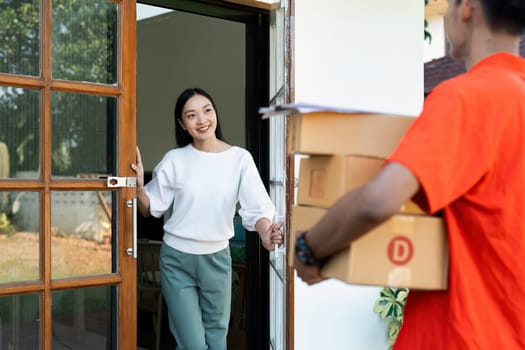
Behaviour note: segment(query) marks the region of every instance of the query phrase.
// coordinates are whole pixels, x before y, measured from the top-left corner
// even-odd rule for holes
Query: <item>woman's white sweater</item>
[[[272,220],[276,210],[263,184],[251,154],[245,149],[234,146],[220,153],[202,152],[191,145],[170,150],[153,170],[152,179],[145,187],[150,200],[150,214],[159,218],[171,208],[171,215],[164,223],[164,242],[175,249],[192,254],[210,254],[226,248],[229,240],[234,234],[233,218],[235,214],[237,202],[241,205],[239,211],[243,225],[247,230],[254,231],[256,221],[263,217]]]

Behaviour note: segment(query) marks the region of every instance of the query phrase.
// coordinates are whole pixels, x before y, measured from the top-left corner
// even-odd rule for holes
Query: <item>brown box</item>
[[[354,284],[399,287],[414,289],[435,290],[446,290],[448,281],[448,251],[447,238],[444,223],[441,218],[431,216],[396,214],[392,218],[355,241],[346,249],[331,257],[321,272],[323,276]],[[293,206],[290,236],[290,250],[288,264],[293,265],[295,237],[296,231],[310,229],[326,213],[326,209],[314,207]]]
[[[346,114],[331,112],[314,112],[316,113],[299,114],[293,115],[289,118],[287,134],[287,148],[290,153],[317,154],[352,154],[385,158],[391,154],[415,118],[409,117],[374,114]]]
[[[379,173],[384,163],[384,159],[372,157],[349,155],[314,155],[300,160],[298,195],[297,201],[298,205],[308,205],[326,208],[330,207],[344,194],[348,191],[363,185]],[[414,214],[425,214],[413,201],[408,201],[400,208],[399,212]]]

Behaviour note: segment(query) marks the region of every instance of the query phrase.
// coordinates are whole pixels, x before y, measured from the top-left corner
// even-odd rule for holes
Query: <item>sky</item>
[[[153,6],[142,4],[137,4],[137,21],[147,18],[159,15],[167,12],[171,12],[172,10],[171,9],[167,9],[160,7]]]

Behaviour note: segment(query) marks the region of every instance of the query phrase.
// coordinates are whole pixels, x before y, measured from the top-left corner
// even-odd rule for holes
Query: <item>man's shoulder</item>
[[[445,96],[447,96],[452,99],[456,98],[469,100],[470,101],[477,96],[484,96],[492,94],[494,90],[498,90],[498,79],[501,79],[496,75],[481,71],[476,71],[474,72],[466,72],[444,81],[439,84],[432,90],[431,94]]]

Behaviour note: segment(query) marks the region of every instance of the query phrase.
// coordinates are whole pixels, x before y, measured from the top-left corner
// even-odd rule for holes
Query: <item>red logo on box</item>
[[[412,259],[414,251],[413,245],[411,241],[407,237],[401,236],[397,236],[392,239],[388,245],[387,250],[388,257],[391,262],[396,265],[403,265],[407,263]]]

